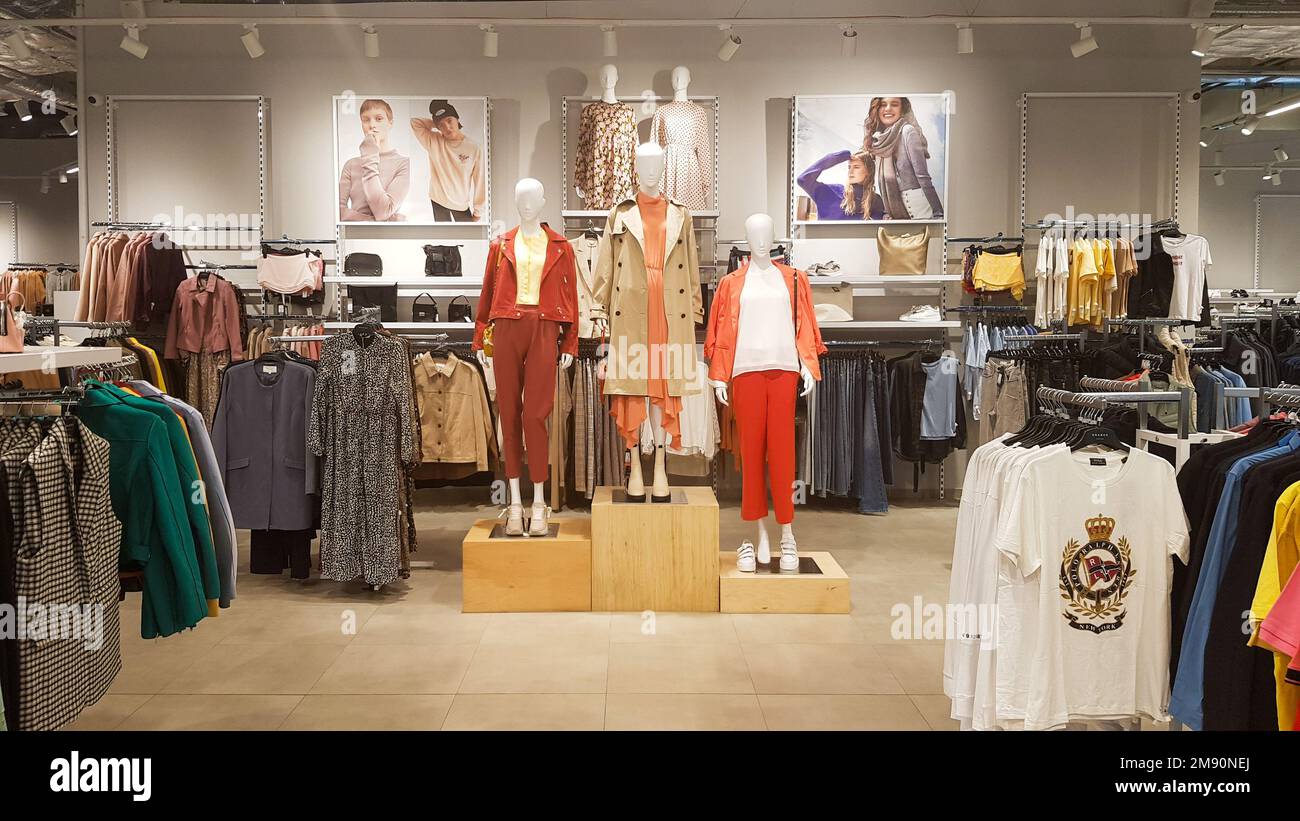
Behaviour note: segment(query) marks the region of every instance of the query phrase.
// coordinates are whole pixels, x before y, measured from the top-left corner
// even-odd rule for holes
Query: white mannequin
[[[773,219],[765,214],[754,214],[747,219],[745,225],[746,236],[751,252],[747,276],[761,276],[782,279],[783,275],[771,260],[770,253],[775,243]],[[757,562],[764,564],[770,563],[771,558],[770,543],[765,519],[758,521],[758,535]],[[814,376],[801,361],[798,366],[802,384],[801,396],[805,396],[812,391],[815,384]],[[710,380],[718,401],[724,405],[729,405],[728,386],[726,382]],[[782,542],[795,543],[791,524],[782,524]],[[798,568],[797,559],[789,568],[784,561],[782,569],[793,570]],[[774,494],[779,489],[773,488]]]
[[[519,230],[524,236],[533,237],[543,233],[540,215],[546,203],[542,182],[532,178],[524,178],[517,183],[515,194],[516,204],[520,219]],[[540,519],[545,517],[546,505],[543,482],[534,482],[532,517]],[[510,495],[510,514],[514,516],[522,512],[520,477],[513,477],[509,479]],[[562,353],[559,360],[559,367],[565,369],[572,365],[574,358],[571,354]],[[475,352],[481,366],[487,367],[487,355],[482,349]]]
[[[665,157],[662,147],[653,141],[638,145],[635,162],[639,191],[647,197],[657,198],[662,195],[661,185],[665,167]],[[663,428],[662,410],[647,398],[649,416],[655,449],[652,495],[661,498],[667,497],[670,493],[666,470],[665,432]],[[638,449],[634,448],[630,452],[630,472],[627,489],[629,496],[644,496],[645,490]]]
[[[691,74],[689,69],[684,66],[677,66],[672,73],[672,83],[674,91],[673,102],[683,102],[688,101],[688,89],[691,79]]]
[[[615,92],[615,88],[618,80],[618,72],[616,67],[611,64],[607,64],[601,67],[599,77],[602,90],[601,101],[612,104],[617,102],[617,97]]]

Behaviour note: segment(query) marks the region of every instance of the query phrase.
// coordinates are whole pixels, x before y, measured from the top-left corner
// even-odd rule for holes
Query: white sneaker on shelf
[[[737,570],[741,572],[756,572],[755,550],[751,542],[746,541],[737,549]]]
[[[780,544],[781,552],[781,556],[779,566],[782,571],[797,571],[799,568],[799,559],[797,551],[797,543],[792,539],[783,539]]]
[[[549,533],[549,516],[552,509],[548,506],[543,507],[535,505],[532,508],[529,523],[528,536],[547,536]]]
[[[899,317],[900,321],[910,322],[925,323],[936,322],[940,321],[941,317],[938,307],[928,305],[923,305],[921,306],[914,306]]]

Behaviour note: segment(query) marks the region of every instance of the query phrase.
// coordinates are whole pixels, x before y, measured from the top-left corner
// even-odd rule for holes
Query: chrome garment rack
[[[52,335],[54,340],[53,347],[59,347],[61,330],[67,328],[80,328],[95,331],[109,331],[108,335],[129,333],[132,329],[132,323],[120,321],[114,322],[76,321],[45,317],[35,317],[28,320],[26,329],[30,330],[34,328],[42,335]]]
[[[1142,405],[1161,402],[1179,402],[1179,415],[1178,438],[1187,439],[1190,423],[1191,389],[1181,389],[1177,391],[1134,391],[1128,390],[1078,393],[1041,386],[1036,393],[1040,403],[1045,402],[1098,409],[1104,411],[1113,405],[1136,404],[1141,418],[1145,414]],[[1098,380],[1105,383],[1110,380]]]

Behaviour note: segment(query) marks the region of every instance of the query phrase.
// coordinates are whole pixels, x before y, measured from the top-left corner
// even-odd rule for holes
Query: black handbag
[[[462,294],[453,298],[449,304],[448,309],[448,322],[473,323],[472,309],[472,305],[468,297]],[[457,300],[463,300],[463,304],[459,304]]]
[[[435,300],[429,293],[425,292],[416,297],[412,304],[412,321],[417,322],[426,322],[435,323],[439,321],[439,311]],[[428,304],[422,304],[421,300],[427,298]]]
[[[459,246],[451,245],[424,245],[423,249],[426,255],[425,266],[425,276],[462,276],[462,264]]]
[[[381,276],[383,272],[382,258],[377,254],[357,252],[346,255],[344,267],[344,274],[348,276]]]

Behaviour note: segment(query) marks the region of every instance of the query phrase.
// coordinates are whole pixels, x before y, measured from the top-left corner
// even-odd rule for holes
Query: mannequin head
[[[546,203],[542,182],[532,178],[523,178],[516,184],[515,197],[517,209],[522,224],[536,224]]]
[[[657,142],[647,142],[638,146],[636,154],[636,170],[638,182],[641,189],[648,192],[652,190],[657,193],[658,187],[662,179],[665,167],[665,159],[662,147]]]
[[[686,91],[691,81],[691,74],[689,69],[684,66],[678,66],[672,70],[672,84],[674,91]]]
[[[768,215],[760,213],[749,216],[745,223],[746,238],[751,252],[751,259],[768,259],[774,243],[774,226],[772,218]]]
[[[605,90],[613,89],[617,83],[618,79],[618,71],[615,65],[607,64],[600,68],[599,76],[601,88]]]

